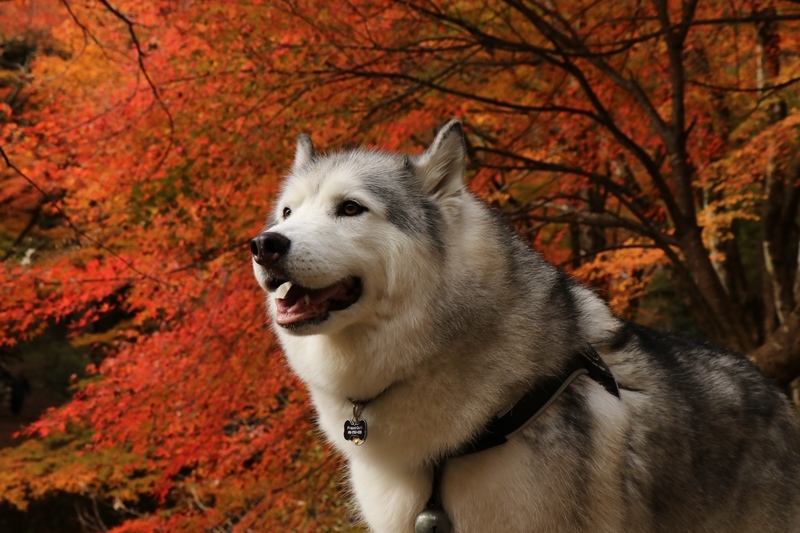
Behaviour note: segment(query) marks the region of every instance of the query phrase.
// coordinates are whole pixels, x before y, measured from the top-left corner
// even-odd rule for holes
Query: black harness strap
[[[441,492],[441,483],[444,464],[443,461],[439,461],[434,464],[433,477],[433,488],[431,496],[426,504],[426,508],[431,509],[442,509]]]
[[[604,387],[606,391],[618,398],[620,397],[619,387],[609,368],[593,347],[589,345],[581,351],[574,354],[557,374],[537,381],[525,395],[507,412],[490,420],[481,432],[463,445],[457,450],[443,457],[434,464],[433,483],[432,493],[426,505],[426,509],[442,510],[441,493],[441,483],[445,460],[480,452],[503,444],[513,435],[541,415],[570,384],[579,376],[585,374]]]
[[[511,409],[501,416],[492,418],[480,433],[446,458],[453,458],[483,451],[507,442],[508,438],[539,416],[579,375],[586,374],[601,385],[611,394],[619,398],[620,394],[618,385],[610,370],[593,347],[589,346],[584,351],[575,353],[556,375],[550,376],[536,382],[531,388]]]

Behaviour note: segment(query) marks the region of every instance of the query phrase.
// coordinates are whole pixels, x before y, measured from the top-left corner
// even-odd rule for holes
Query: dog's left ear
[[[415,162],[415,172],[425,192],[430,196],[440,198],[457,195],[463,188],[465,175],[465,161],[466,151],[463,131],[460,122],[452,119],[439,131],[430,147]]]

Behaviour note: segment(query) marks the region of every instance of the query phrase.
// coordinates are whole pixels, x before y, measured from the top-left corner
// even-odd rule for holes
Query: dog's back
[[[800,441],[795,412],[781,392],[740,355],[710,344],[702,344],[682,336],[659,332],[631,324],[624,324],[608,345],[601,350],[623,388],[623,400],[630,422],[621,470],[624,491],[633,523],[646,524],[641,530],[663,531],[776,532],[800,531]]]

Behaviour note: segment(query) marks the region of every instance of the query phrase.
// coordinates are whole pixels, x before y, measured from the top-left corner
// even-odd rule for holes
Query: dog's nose
[[[262,232],[250,241],[250,248],[254,259],[258,264],[271,269],[289,249],[291,243],[290,239],[279,233],[271,232]]]

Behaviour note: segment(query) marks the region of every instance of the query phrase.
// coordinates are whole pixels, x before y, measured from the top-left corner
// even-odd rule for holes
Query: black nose
[[[262,232],[250,241],[250,247],[254,260],[259,264],[268,268],[273,267],[289,249],[291,242],[288,238],[281,234],[272,232]]]

